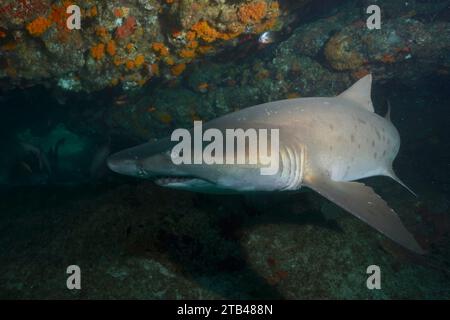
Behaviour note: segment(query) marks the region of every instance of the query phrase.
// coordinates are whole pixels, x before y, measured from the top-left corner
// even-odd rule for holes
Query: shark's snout
[[[117,173],[130,176],[144,178],[150,178],[152,179],[156,177],[177,175],[178,171],[171,161],[170,157],[167,156],[165,152],[155,152],[152,143],[146,143],[121,151],[110,156],[107,160],[108,167],[113,171]]]
[[[139,170],[138,165],[138,161],[139,160],[128,157],[121,152],[119,152],[108,157],[107,162],[108,167],[113,171],[120,174],[131,176],[136,176],[139,174],[137,174]]]

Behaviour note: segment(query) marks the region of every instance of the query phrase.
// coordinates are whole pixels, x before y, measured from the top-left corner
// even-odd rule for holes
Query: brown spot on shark
[[[359,118],[357,119],[360,123],[364,124],[368,124],[367,123],[366,121]]]
[[[378,138],[378,140],[381,140],[381,136],[379,130],[376,128],[374,128],[376,134]]]

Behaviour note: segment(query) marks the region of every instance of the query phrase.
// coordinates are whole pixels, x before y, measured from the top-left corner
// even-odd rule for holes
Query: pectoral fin
[[[354,182],[342,182],[334,181],[325,176],[308,178],[306,185],[328,199],[367,223],[394,241],[408,249],[420,254],[425,254],[424,250],[422,249],[409,231],[405,228],[397,214],[388,206],[386,202],[369,187],[362,183]]]

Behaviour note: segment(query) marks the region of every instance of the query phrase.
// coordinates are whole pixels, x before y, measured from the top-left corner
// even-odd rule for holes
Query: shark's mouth
[[[171,176],[164,176],[154,179],[154,181],[155,183],[161,186],[167,186],[165,185],[175,184],[188,183],[188,182],[199,178],[191,177]]]
[[[162,187],[166,187],[178,189],[185,189],[193,191],[200,191],[204,192],[206,191],[210,192],[210,189],[216,187],[215,183],[193,176],[158,176],[152,180],[158,185]]]

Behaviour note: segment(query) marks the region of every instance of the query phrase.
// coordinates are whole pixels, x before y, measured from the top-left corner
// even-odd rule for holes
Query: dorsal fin
[[[374,112],[373,105],[371,99],[371,90],[372,76],[373,75],[369,74],[360,79],[349,88],[338,96],[355,102],[362,107],[369,111]]]

